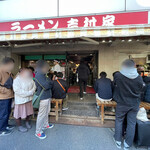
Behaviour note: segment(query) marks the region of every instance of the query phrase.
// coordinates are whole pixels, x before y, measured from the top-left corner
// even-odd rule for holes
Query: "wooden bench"
[[[61,115],[62,113],[62,101],[64,100],[60,99],[52,99],[51,102],[52,103],[54,104],[54,108],[52,108],[50,113],[49,114],[49,115],[56,116],[56,121],[58,121],[59,113],[59,111]],[[38,109],[34,109],[34,113],[32,117],[34,117],[31,119],[35,119],[35,115],[38,115]],[[12,109],[10,117],[11,116],[13,119],[13,115],[14,109]]]
[[[116,107],[117,103],[114,101],[103,101],[97,100],[97,104],[100,108],[101,116],[101,123],[104,124],[104,120],[105,112],[104,107]]]
[[[56,116],[56,121],[58,121],[59,113],[59,111],[61,115],[62,113],[62,101],[64,100],[60,99],[53,99],[52,98],[51,103],[55,105],[54,108],[51,109],[50,115],[52,115]]]
[[[100,108],[101,116],[101,123],[104,124],[105,114],[104,106],[105,107],[116,107],[117,103],[114,101],[103,101],[97,100],[97,104]],[[147,110],[150,110],[150,103],[142,102],[141,101],[140,108],[143,107]]]

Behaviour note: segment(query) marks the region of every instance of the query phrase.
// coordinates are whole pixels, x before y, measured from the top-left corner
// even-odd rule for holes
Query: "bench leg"
[[[101,123],[104,124],[104,105],[101,105]]]
[[[62,115],[62,101],[60,104],[60,115]]]
[[[58,101],[56,101],[56,106],[55,110],[56,116],[56,121],[58,121],[58,112],[59,106],[58,105]]]

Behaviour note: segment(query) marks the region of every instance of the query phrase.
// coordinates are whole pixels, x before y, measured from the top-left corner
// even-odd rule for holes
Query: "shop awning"
[[[89,37],[93,38],[102,37],[117,37],[138,36],[142,35],[140,36],[150,35],[150,12],[146,11],[142,11],[144,12],[128,12],[112,14],[102,14],[98,15],[80,16],[69,17],[59,18],[53,18],[34,20],[15,21],[13,22],[0,22],[0,41],[12,41],[26,40],[30,40],[57,39],[65,39],[74,38]]]
[[[139,36],[150,35],[150,27],[141,27],[139,28],[125,28],[107,29],[97,29],[83,30],[85,29],[79,30],[61,31],[44,32],[40,32],[36,33],[37,32],[29,33],[21,33],[5,34],[1,34],[0,37],[0,41],[13,41],[24,40],[28,40],[50,39],[64,39],[86,37],[96,38],[97,37],[124,37],[135,36]]]

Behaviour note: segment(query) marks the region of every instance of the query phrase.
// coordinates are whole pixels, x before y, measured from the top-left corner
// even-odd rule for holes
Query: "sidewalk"
[[[3,137],[0,137],[0,150],[118,150],[115,145],[112,138],[113,134],[110,130],[109,128],[105,128],[91,127],[80,126],[66,125],[56,124],[54,128],[46,131],[47,137],[45,140],[41,140],[36,137],[35,138],[34,132],[35,134],[35,122],[33,122],[33,128],[29,131],[26,133],[21,133],[16,130],[18,129],[15,129],[13,133],[11,135]],[[138,150],[145,150],[147,149],[143,149],[139,148]],[[134,148],[130,149],[133,150],[137,150]]]

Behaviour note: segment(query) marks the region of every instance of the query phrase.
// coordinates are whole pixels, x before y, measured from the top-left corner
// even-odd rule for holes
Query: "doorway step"
[[[104,125],[101,124],[101,120],[100,117],[99,112],[96,107],[96,101],[95,94],[85,94],[82,101],[81,99],[80,101],[79,94],[71,94],[69,93],[67,98],[68,100],[68,108],[70,108],[66,111],[63,111],[62,115],[60,116],[59,117],[58,121],[56,122],[54,117],[50,117],[52,118],[50,119],[52,123],[68,124],[73,125],[89,126],[98,127],[106,127],[113,128],[114,126],[114,121],[110,120],[107,120]]]

